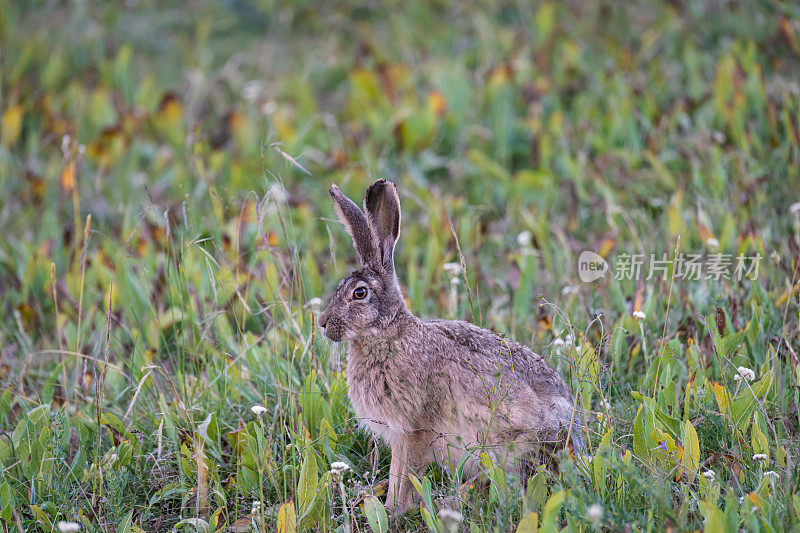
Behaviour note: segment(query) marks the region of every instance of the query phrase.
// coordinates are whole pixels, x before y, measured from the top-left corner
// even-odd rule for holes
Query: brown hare
[[[392,452],[386,507],[399,514],[410,508],[415,498],[408,474],[418,474],[433,459],[452,471],[459,467],[471,475],[479,470],[481,453],[488,453],[498,466],[511,470],[523,468],[529,462],[568,445],[567,434],[577,452],[582,451],[582,420],[566,382],[532,350],[467,322],[451,320],[424,320],[414,316],[406,306],[395,272],[393,253],[399,235],[401,212],[396,185],[381,178],[367,189],[363,211],[334,185],[329,190],[337,214],[353,241],[363,267],[342,279],[319,321],[327,339],[349,342],[346,371],[349,396],[358,419],[369,431],[388,442]]]

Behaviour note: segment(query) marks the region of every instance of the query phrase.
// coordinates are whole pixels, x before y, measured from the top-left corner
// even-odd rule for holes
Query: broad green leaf
[[[705,519],[705,533],[726,533],[725,522],[723,512],[714,504],[707,501],[700,501],[699,504],[700,510]]]
[[[767,456],[765,464],[770,465],[769,460],[770,456],[768,439],[757,423],[756,417],[754,417],[752,422],[751,441],[754,454],[763,454]]]
[[[611,451],[611,444],[613,436],[613,430],[609,429],[604,435],[592,459],[592,464],[594,483],[595,488],[601,490],[605,490],[606,486],[606,473],[605,464],[606,462],[605,455]]]
[[[553,493],[546,504],[542,513],[542,531],[545,533],[554,533],[558,530],[557,521],[560,510],[564,502],[566,494],[564,490],[560,490],[560,491]]]
[[[119,522],[117,526],[116,533],[131,533],[133,511],[128,512]]]
[[[306,441],[303,463],[302,463],[298,485],[298,496],[299,504],[298,511],[302,518],[313,505],[317,495],[318,481],[319,481],[317,471],[318,468],[316,455],[310,441]]]
[[[13,516],[14,504],[10,488],[7,482],[3,481],[0,485],[0,517],[8,523],[9,523]]]
[[[374,533],[383,533],[388,531],[388,517],[384,506],[376,496],[370,494],[364,497],[363,511],[368,521],[370,527]]]
[[[217,422],[215,413],[210,413],[202,423],[198,427],[196,431],[208,444],[215,446],[217,437]]]
[[[644,461],[650,458],[652,452],[650,436],[655,429],[655,417],[651,410],[646,405],[640,405],[634,420],[633,431],[634,431],[633,444],[633,451],[640,459]]]

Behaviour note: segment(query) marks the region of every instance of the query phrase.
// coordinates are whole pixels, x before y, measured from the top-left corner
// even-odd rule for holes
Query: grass
[[[400,3],[223,2],[0,2],[0,310],[0,518],[5,531],[52,531],[59,521],[80,522],[84,531],[293,531],[296,527],[318,531],[447,530],[447,508],[463,514],[462,531],[724,530],[776,531],[800,526],[798,415],[800,172],[800,10],[791,2]],[[347,399],[343,374],[346,349],[320,338],[315,312],[357,260],[325,193],[332,181],[356,199],[376,177],[391,177],[400,187],[404,218],[396,265],[412,311],[426,317],[464,318],[507,335],[544,354],[580,394],[590,433],[590,455],[538,473],[527,483],[487,462],[474,484],[431,467],[418,481],[423,504],[402,518],[385,517],[381,502],[390,450],[359,430]],[[664,270],[649,278],[581,281],[576,266],[582,250],[595,251],[617,268],[629,253],[664,258]],[[689,279],[676,270],[675,250],[708,265],[717,253],[761,257],[758,272],[740,279]],[[455,285],[443,265],[462,259],[466,270]],[[753,379],[736,379],[738,366],[753,370]],[[351,467],[345,474],[329,472],[337,460]]]

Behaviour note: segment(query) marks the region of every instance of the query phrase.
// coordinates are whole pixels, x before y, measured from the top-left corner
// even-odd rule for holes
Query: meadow
[[[0,0],[0,523],[4,531],[385,531],[783,531],[800,529],[800,243],[800,8],[794,1],[544,1],[279,2],[275,0],[75,2]],[[390,450],[361,430],[348,401],[345,379],[346,346],[329,343],[315,321],[341,278],[359,265],[350,241],[334,213],[327,190],[333,182],[355,200],[380,176],[397,182],[404,214],[395,264],[408,305],[418,316],[466,319],[531,347],[566,377],[585,412],[588,450],[524,480],[484,459],[482,475],[472,480],[432,466],[415,479],[421,505],[400,518],[383,509]]]

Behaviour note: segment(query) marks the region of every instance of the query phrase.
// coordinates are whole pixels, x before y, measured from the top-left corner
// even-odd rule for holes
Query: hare
[[[327,339],[350,343],[346,366],[348,393],[357,418],[369,431],[389,444],[392,453],[386,506],[395,513],[404,513],[416,499],[408,475],[418,473],[434,459],[451,471],[462,467],[464,473],[475,474],[479,470],[481,453],[487,453],[502,469],[522,470],[529,462],[568,445],[568,435],[576,452],[582,451],[582,418],[567,384],[543,359],[528,348],[465,321],[417,318],[406,306],[396,275],[393,254],[399,236],[401,213],[396,185],[381,178],[367,189],[363,211],[333,184],[329,190],[337,214],[352,239],[362,267],[341,280],[319,322]]]

